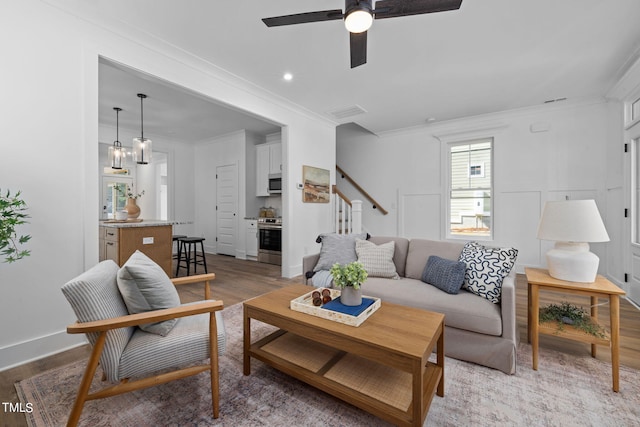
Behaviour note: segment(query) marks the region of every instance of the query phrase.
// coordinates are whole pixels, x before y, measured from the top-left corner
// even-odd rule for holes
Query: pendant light
[[[118,170],[122,169],[125,163],[125,151],[122,146],[119,140],[119,113],[123,109],[116,107],[112,108],[116,111],[116,139],[113,144],[108,150],[108,155],[109,163],[112,169]]]
[[[143,100],[148,96],[140,93],[136,95],[140,98],[141,104],[141,136],[138,138],[134,138],[133,141],[134,158],[137,164],[147,164],[151,162],[152,152],[152,142],[149,138],[144,138],[143,117]]]

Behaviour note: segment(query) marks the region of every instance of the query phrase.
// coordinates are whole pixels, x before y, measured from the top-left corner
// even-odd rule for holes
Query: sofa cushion
[[[369,239],[369,241],[378,245],[391,241],[395,242],[395,247],[394,252],[393,259],[398,275],[404,277],[405,275],[405,268],[407,256],[409,245],[409,240],[405,238],[401,237],[372,236],[371,236]]]
[[[422,276],[422,281],[450,294],[458,294],[464,282],[466,266],[464,262],[449,260],[433,255],[429,257]]]
[[[422,239],[412,239],[409,244],[405,273],[405,277],[420,280],[426,264],[429,257],[433,255],[443,258],[457,261],[464,245],[463,243],[441,241],[437,241]]]
[[[501,298],[501,288],[503,280],[510,272],[516,260],[518,252],[515,248],[498,248],[486,247],[476,242],[468,242],[464,247],[460,255],[460,261],[464,261],[467,266],[463,288],[496,304],[500,302]]]
[[[178,293],[170,279],[161,267],[143,253],[137,250],[120,269],[117,274],[117,284],[130,314],[134,314],[156,310],[176,307],[180,305],[180,301]],[[165,336],[169,333],[176,323],[177,318],[164,321],[140,325],[140,328],[147,332]]]
[[[359,234],[348,234],[326,233],[320,235],[321,243],[320,257],[313,271],[330,270],[334,263],[347,264],[357,260],[357,255],[355,251],[355,239],[366,239],[367,233]]]
[[[364,240],[358,239],[355,243],[355,247],[359,262],[362,263],[369,277],[378,277],[395,279],[399,278],[395,268],[393,258],[395,247],[395,242],[391,241],[380,245]]]
[[[502,336],[502,323],[501,308],[499,304],[494,304],[465,290],[461,290],[457,295],[448,294],[433,286],[427,286],[419,280],[402,278],[391,283],[389,279],[377,278],[373,277],[368,279],[363,286],[363,295],[381,298],[385,302],[414,307],[445,314],[445,326],[456,328],[487,335]]]

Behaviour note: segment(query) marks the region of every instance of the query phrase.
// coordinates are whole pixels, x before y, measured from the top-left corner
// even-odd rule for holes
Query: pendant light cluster
[[[140,98],[141,108],[141,136],[133,139],[133,159],[138,164],[148,164],[151,162],[152,154],[152,141],[148,138],[144,138],[143,107],[143,101],[147,96],[144,94],[140,93],[136,95]],[[119,140],[119,112],[123,110],[118,107],[114,107],[117,116],[116,123],[116,139],[111,147],[109,147],[108,157],[111,168],[116,170],[124,168],[126,157],[126,153]]]

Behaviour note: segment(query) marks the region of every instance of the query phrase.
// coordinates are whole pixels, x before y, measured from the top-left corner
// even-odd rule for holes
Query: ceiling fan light
[[[373,22],[373,17],[370,11],[366,9],[356,9],[349,13],[345,18],[345,26],[348,31],[352,33],[361,33],[367,31],[371,26]]]

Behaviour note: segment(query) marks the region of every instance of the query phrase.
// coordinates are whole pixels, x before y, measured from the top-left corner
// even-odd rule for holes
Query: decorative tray
[[[369,304],[359,315],[353,315],[344,313],[330,309],[324,308],[325,304],[318,306],[314,306],[312,295],[314,291],[321,291],[325,289],[330,291],[331,302],[327,304],[338,304],[347,307],[336,301],[341,295],[341,290],[323,288],[314,288],[313,290],[295,299],[291,300],[290,307],[293,310],[352,326],[358,326],[361,324],[376,311],[381,307],[381,299],[375,297],[363,296],[363,305]]]

